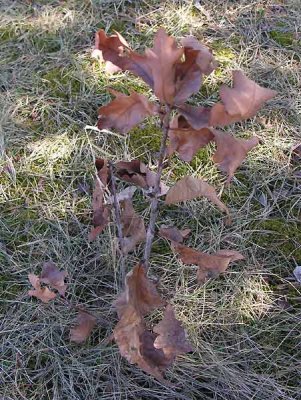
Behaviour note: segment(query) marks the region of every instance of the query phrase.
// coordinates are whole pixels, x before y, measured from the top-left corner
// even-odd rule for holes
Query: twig
[[[162,173],[164,160],[166,152],[166,142],[167,142],[170,117],[172,109],[167,104],[165,115],[163,119],[162,127],[163,133],[161,140],[160,150],[159,154],[157,172],[156,180],[152,198],[151,203],[150,219],[147,231],[145,248],[144,251],[144,255],[143,264],[145,268],[149,268],[149,260],[151,252],[152,244],[154,238],[155,230],[155,225],[158,213],[158,196],[160,192],[161,177]]]
[[[123,286],[125,275],[125,257],[123,249],[124,249],[124,241],[122,229],[121,216],[121,212],[120,205],[117,198],[116,185],[116,179],[114,173],[114,165],[112,161],[109,161],[109,166],[111,182],[111,187],[113,195],[113,203],[117,228],[117,230],[120,252],[120,275],[121,283]]]

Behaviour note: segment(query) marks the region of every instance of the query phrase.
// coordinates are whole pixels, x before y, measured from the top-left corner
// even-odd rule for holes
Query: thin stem
[[[163,119],[162,127],[163,135],[162,134],[160,149],[158,161],[156,181],[151,202],[150,219],[147,231],[145,248],[144,251],[144,257],[143,264],[145,268],[149,268],[149,260],[153,241],[155,232],[155,225],[158,213],[158,196],[160,192],[161,177],[162,173],[164,160],[166,152],[166,144],[168,136],[168,132],[170,119],[172,109],[168,106],[166,106],[166,111],[165,115]]]
[[[109,161],[109,168],[111,177],[111,187],[113,195],[113,203],[117,228],[117,230],[120,252],[120,276],[122,284],[122,286],[124,281],[125,275],[125,258],[123,248],[124,250],[124,241],[122,229],[121,216],[121,212],[120,205],[117,198],[116,183],[116,179],[114,173],[114,165],[112,161]]]

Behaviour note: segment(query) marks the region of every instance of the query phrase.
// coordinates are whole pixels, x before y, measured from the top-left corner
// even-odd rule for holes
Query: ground
[[[1,321],[1,355],[0,398],[4,400],[168,399],[281,400],[300,399],[300,361],[301,289],[293,274],[294,267],[301,263],[300,198],[300,158],[292,154],[291,148],[301,141],[300,124],[300,74],[300,1],[145,1],[57,0],[23,1],[1,0],[0,5],[1,29],[0,87],[1,155],[0,193]],[[194,349],[191,353],[179,358],[166,377],[175,385],[167,388],[122,358],[116,345],[106,341],[117,321],[112,302],[120,290],[120,275],[113,224],[92,244],[87,239],[91,224],[91,196],[95,156],[115,159],[139,157],[154,166],[160,133],[154,120],[147,121],[126,138],[94,130],[98,107],[109,101],[108,86],[126,92],[131,88],[151,96],[143,83],[127,74],[106,75],[101,64],[91,58],[94,33],[99,28],[119,31],[135,49],[142,50],[151,44],[153,35],[161,25],[178,39],[185,34],[194,34],[212,49],[220,65],[217,71],[206,79],[200,93],[191,100],[193,104],[212,104],[218,97],[218,88],[221,83],[231,83],[231,69],[241,69],[260,84],[279,92],[252,120],[225,129],[239,137],[259,136],[261,143],[241,166],[229,189],[223,186],[224,178],[211,161],[213,147],[200,151],[191,164],[180,162],[175,156],[171,161],[171,173],[165,172],[164,181],[170,184],[187,173],[204,178],[215,187],[231,210],[233,221],[231,226],[225,226],[224,216],[206,200],[197,200],[178,207],[162,207],[158,222],[192,229],[189,245],[207,252],[228,248],[241,251],[247,259],[232,265],[224,275],[201,286],[196,285],[194,267],[184,265],[172,254],[165,240],[156,239],[152,259],[151,276],[156,277],[160,292],[174,304],[177,316],[183,323]],[[69,343],[69,330],[76,315],[59,299],[46,305],[28,296],[28,273],[40,273],[43,262],[51,259],[68,272],[68,299],[75,304],[83,304],[98,317],[98,324],[91,337],[83,346]],[[147,222],[149,207],[138,193],[134,205]],[[140,247],[126,259],[128,271],[137,261],[142,251]],[[159,311],[153,315],[150,323],[161,315]]]

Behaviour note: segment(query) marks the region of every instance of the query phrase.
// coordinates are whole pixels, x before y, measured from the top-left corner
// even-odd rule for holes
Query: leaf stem
[[[160,149],[159,153],[157,171],[157,175],[152,198],[151,203],[150,218],[146,238],[146,242],[144,250],[144,255],[143,264],[145,268],[148,268],[152,245],[155,233],[155,225],[158,213],[158,196],[160,193],[161,176],[162,174],[164,160],[166,152],[166,146],[168,135],[169,125],[172,108],[166,104],[166,109],[164,117],[161,125],[163,133],[162,135]]]
[[[122,229],[121,216],[121,212],[120,205],[117,198],[116,182],[116,178],[114,174],[114,165],[112,161],[109,161],[109,166],[111,182],[111,188],[113,196],[113,204],[115,215],[115,222],[116,220],[118,238],[120,251],[120,277],[121,283],[123,286],[125,275],[125,257],[123,249],[124,249],[124,241]]]

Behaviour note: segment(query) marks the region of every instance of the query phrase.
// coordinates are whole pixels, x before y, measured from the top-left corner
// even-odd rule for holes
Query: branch
[[[163,168],[163,164],[166,152],[166,144],[168,136],[170,117],[172,109],[167,104],[165,115],[163,119],[162,127],[163,133],[161,140],[160,150],[159,154],[156,181],[151,202],[150,220],[147,231],[146,240],[143,263],[145,268],[149,268],[149,260],[151,252],[152,244],[154,238],[155,230],[155,225],[158,213],[158,196],[160,192],[161,177]]]
[[[121,271],[120,278],[123,286],[123,284],[125,276],[125,257],[123,249],[124,249],[124,241],[122,229],[121,216],[121,212],[120,205],[117,198],[116,183],[116,179],[114,173],[114,165],[112,161],[109,161],[109,167],[111,179],[111,187],[113,195],[113,204],[115,215],[115,219],[116,221],[118,238],[120,251],[120,263],[121,268],[120,273]]]

